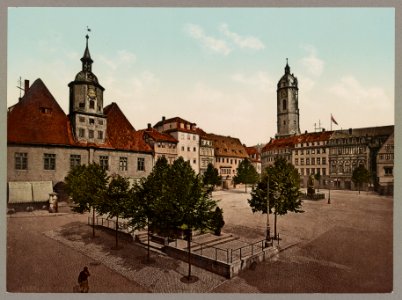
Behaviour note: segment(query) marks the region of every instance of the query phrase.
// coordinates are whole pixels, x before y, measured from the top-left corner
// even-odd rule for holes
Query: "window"
[[[70,169],[71,169],[77,166],[81,165],[81,155],[76,155],[72,154],[71,156],[70,154]]]
[[[109,169],[108,166],[108,156],[100,156],[100,165],[104,170],[108,170]]]
[[[320,154],[320,148],[317,148],[317,154]]]
[[[91,100],[90,101],[90,108],[93,109],[95,108],[95,101]]]
[[[306,168],[306,175],[310,175],[310,169],[308,168]]]
[[[301,158],[300,160],[300,164],[303,165],[304,165],[304,158]]]
[[[322,175],[325,176],[326,176],[326,168],[322,168]]]
[[[315,165],[315,158],[311,158],[311,164],[314,165]]]
[[[191,135],[189,134],[187,134],[187,139],[190,140]]]
[[[298,150],[295,150],[295,155],[298,155]]]
[[[283,103],[282,101],[283,106],[283,110],[286,110],[287,108],[287,103],[286,99],[283,99]]]
[[[145,158],[139,157],[137,160],[137,170],[140,171],[145,171]]]
[[[297,157],[295,160],[295,165],[299,165],[298,164],[299,161]]]
[[[301,168],[300,171],[300,175],[304,176],[304,168]]]
[[[310,158],[306,158],[306,165],[310,165]]]
[[[317,165],[320,165],[320,157],[318,157],[317,160]]]
[[[184,145],[183,147],[182,145],[181,150],[184,151],[185,149]]]
[[[56,164],[56,160],[55,162],[56,156],[55,154],[51,154],[45,153],[44,156],[44,169],[47,170],[55,170]]]
[[[83,128],[79,128],[79,137],[83,138],[84,136],[85,138],[85,129]]]
[[[103,131],[98,131],[98,139],[103,139]]]
[[[89,124],[93,125],[94,123],[95,125],[95,120],[93,118],[89,118]]]
[[[20,170],[27,170],[27,153],[22,153],[16,152],[15,155],[15,169]]]
[[[324,156],[322,159],[322,164],[325,165],[326,163],[326,158]]]
[[[126,157],[120,157],[119,160],[119,170],[122,171],[127,171],[128,169],[128,158]]]
[[[393,168],[391,167],[384,167],[384,174],[387,176],[393,175]]]
[[[193,136],[193,140],[196,140],[196,136],[194,134]]]
[[[85,108],[85,103],[81,102],[79,104],[79,108]]]
[[[88,134],[89,132],[88,137],[90,138],[94,138],[94,130],[89,130]]]
[[[79,118],[79,122],[84,123],[85,122],[85,118],[81,116]]]
[[[187,147],[187,151],[191,152],[190,151],[190,147]]]
[[[326,149],[324,148],[322,148],[322,152],[323,154],[326,153]]]
[[[193,159],[193,164],[196,164],[196,159]]]
[[[196,147],[193,147],[193,151],[196,152]]]

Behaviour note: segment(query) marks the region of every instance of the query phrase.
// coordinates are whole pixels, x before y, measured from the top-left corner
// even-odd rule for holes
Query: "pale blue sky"
[[[238,137],[245,144],[265,143],[276,134],[276,84],[283,74],[287,57],[292,71],[299,81],[300,130],[314,131],[314,124],[320,120],[323,127],[330,129],[329,119],[331,112],[339,124],[332,129],[387,125],[394,124],[394,107],[395,21],[393,8],[262,8],[255,9],[233,8],[10,8],[8,15],[8,81],[7,106],[12,105],[18,101],[19,92],[16,86],[19,77],[33,81],[40,77],[64,110],[68,114],[68,84],[81,69],[81,59],[85,46],[86,25],[91,28],[89,46],[94,63],[92,69],[105,89],[105,105],[116,102],[137,130],[160,121],[162,116],[169,118],[177,116],[196,123],[207,132]]]

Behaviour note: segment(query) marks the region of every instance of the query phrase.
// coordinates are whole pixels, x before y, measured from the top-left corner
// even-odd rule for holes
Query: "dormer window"
[[[91,109],[94,109],[95,107],[95,101],[94,100],[90,100],[90,105],[89,105]]]

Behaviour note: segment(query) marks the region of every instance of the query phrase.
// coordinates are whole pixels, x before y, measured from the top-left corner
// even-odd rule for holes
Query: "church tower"
[[[75,80],[69,83],[69,113],[74,136],[77,141],[87,143],[104,143],[106,136],[107,121],[106,117],[103,113],[103,95],[104,89],[99,83],[97,78],[92,72],[92,65],[93,61],[91,58],[88,46],[89,35],[86,35],[86,46],[83,57],[81,58],[82,66],[82,70],[76,75]]]
[[[285,68],[285,74],[281,78],[278,83],[277,88],[277,132],[276,137],[280,138],[300,134],[299,119],[298,96],[298,83],[297,79],[294,75],[290,73],[290,68],[287,61]]]

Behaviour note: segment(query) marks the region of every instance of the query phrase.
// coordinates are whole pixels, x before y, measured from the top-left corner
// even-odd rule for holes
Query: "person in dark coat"
[[[83,267],[85,268],[80,272],[78,279],[78,281],[80,288],[80,292],[83,293],[88,293],[89,289],[88,280],[88,276],[89,278],[90,274],[87,267]]]

